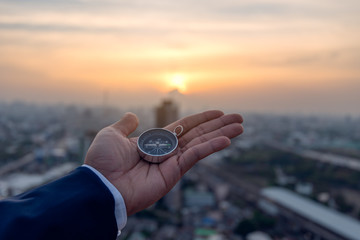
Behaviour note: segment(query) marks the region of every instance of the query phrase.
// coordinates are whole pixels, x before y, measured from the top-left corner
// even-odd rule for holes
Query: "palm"
[[[137,119],[135,115],[130,114],[126,115],[123,119],[99,132],[90,148],[86,158],[85,163],[95,168],[103,174],[120,192],[124,198],[128,214],[129,215],[147,207],[155,202],[167,193],[172,188],[185,172],[193,166],[200,159],[214,152],[221,150],[230,144],[229,138],[239,135],[242,131],[242,119],[238,114],[228,115],[224,115],[218,111],[211,111],[181,119],[165,128],[173,130],[175,126],[181,124],[185,130],[183,134],[179,138],[179,146],[177,154],[159,164],[152,164],[141,159],[137,151],[137,138],[127,138],[127,136],[137,128]]]

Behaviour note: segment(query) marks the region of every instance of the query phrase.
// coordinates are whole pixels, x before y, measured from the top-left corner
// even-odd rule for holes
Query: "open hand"
[[[98,133],[90,147],[85,160],[85,164],[92,166],[104,175],[119,191],[123,196],[127,210],[127,214],[130,215],[143,209],[153,204],[171,190],[171,189],[188,170],[199,160],[230,145],[230,139],[239,135],[243,132],[243,128],[241,124],[243,120],[239,114],[231,114],[225,115],[220,111],[209,111],[186,117],[171,124],[164,128],[173,131],[178,124],[183,126],[184,130],[178,139],[179,141],[177,153],[161,163],[156,164],[147,162],[140,158],[137,148],[137,137],[133,138],[126,137],[133,132],[138,127],[138,119],[135,114],[128,113],[119,121],[103,129]]]

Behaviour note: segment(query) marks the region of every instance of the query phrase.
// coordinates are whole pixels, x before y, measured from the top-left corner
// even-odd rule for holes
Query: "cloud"
[[[114,103],[132,99],[132,103],[150,102],[145,99],[157,99],[158,89],[148,87],[161,85],[160,78],[166,73],[183,72],[191,78],[190,89],[202,86],[203,94],[199,97],[214,105],[218,100],[205,95],[218,91],[219,104],[230,106],[236,101],[247,103],[255,109],[268,109],[275,105],[283,109],[297,108],[297,103],[279,105],[292,96],[305,106],[318,97],[325,100],[320,105],[327,109],[326,100],[335,95],[352,107],[351,95],[354,100],[353,89],[359,87],[353,82],[359,80],[360,50],[360,32],[358,23],[360,19],[360,0],[297,1],[275,0],[247,0],[243,1],[227,0],[187,0],[179,1],[157,0],[144,0],[122,1],[110,0],[18,1],[0,0],[0,71],[2,91],[1,98],[22,97],[29,99],[71,99],[75,101],[85,101],[91,95],[101,98],[102,88],[115,85]],[[231,92],[232,88],[242,87],[244,93]],[[119,86],[134,83],[132,87],[124,90]],[[88,87],[85,93],[80,91],[82,83]],[[135,99],[126,91],[135,93],[140,99]],[[301,98],[301,94],[308,95],[309,102]],[[339,80],[336,88],[328,86]],[[277,90],[271,86],[279,86]]]
[[[81,1],[50,1],[38,0],[36,1],[21,1],[21,5],[18,1],[0,1],[0,22],[2,28],[11,29],[39,30],[48,31],[122,31],[129,30],[146,32],[157,31],[160,35],[160,31],[182,31],[220,33],[227,32],[231,34],[254,32],[271,32],[275,34],[282,30],[295,33],[311,26],[311,29],[329,28],[334,26],[341,26],[346,28],[350,26],[357,27],[355,24],[360,17],[357,13],[360,9],[360,4],[352,0],[348,0],[340,4],[338,1],[314,2],[309,0],[299,1],[290,1],[279,0],[267,1],[263,0],[251,1],[235,1],[231,0],[223,1],[200,0],[195,2],[190,0],[178,1],[155,0],[151,1],[101,1],[97,0]],[[355,3],[349,7],[349,2]]]

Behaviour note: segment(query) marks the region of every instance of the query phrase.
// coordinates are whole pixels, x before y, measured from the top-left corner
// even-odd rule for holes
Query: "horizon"
[[[238,113],[246,117],[247,116],[253,117],[256,116],[277,117],[303,118],[324,118],[341,119],[343,118],[360,119],[360,114],[348,113],[340,113],[308,112],[304,112],[296,111],[298,112],[274,111],[257,111],[246,109],[227,108],[225,107],[219,108],[205,107],[193,108],[183,105],[175,100],[175,103],[179,105],[180,117],[182,117],[200,112],[211,110],[218,110],[222,111],[226,114],[231,113]],[[159,99],[159,101],[152,105],[142,105],[127,106],[111,105],[111,104],[104,106],[104,104],[94,104],[78,103],[70,102],[72,103],[60,102],[50,102],[50,103],[30,101],[16,100],[6,101],[0,100],[0,106],[8,106],[20,104],[26,107],[45,108],[58,108],[56,107],[65,108],[74,107],[80,109],[91,109],[96,110],[107,109],[112,111],[127,112],[132,112],[136,114],[140,113],[140,115],[145,108],[148,113],[156,109],[156,107],[160,105],[163,101],[171,98],[162,98],[164,99]]]

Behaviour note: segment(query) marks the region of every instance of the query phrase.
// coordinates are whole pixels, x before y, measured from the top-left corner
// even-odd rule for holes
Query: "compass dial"
[[[167,130],[163,129],[150,129],[142,134],[139,138],[138,141],[139,148],[145,153],[149,155],[158,156],[160,156],[168,154],[176,148],[177,144],[177,139],[175,135],[171,132]]]
[[[161,162],[161,157],[165,156],[166,158],[170,154],[177,148],[178,142],[176,135],[172,132],[165,129],[158,128],[154,128],[147,131],[141,134],[138,139],[138,148],[142,157],[146,160],[153,162]]]

